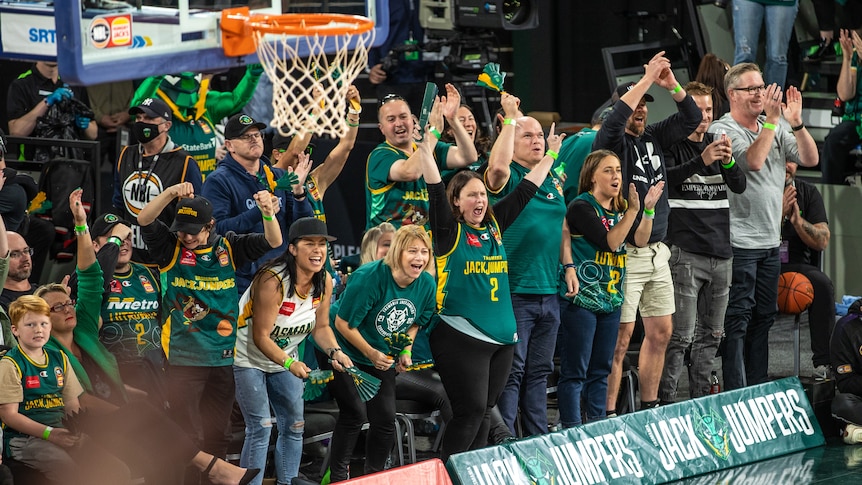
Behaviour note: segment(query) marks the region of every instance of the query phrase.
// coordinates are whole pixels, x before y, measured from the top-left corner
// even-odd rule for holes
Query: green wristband
[[[360,123],[358,122],[356,123],[352,123],[349,118],[346,118],[347,125],[350,127],[356,127],[360,126]]]
[[[557,160],[559,155],[558,153],[552,150],[547,150],[546,153],[546,155],[550,156],[552,159]]]
[[[405,355],[412,356],[412,351],[409,349],[404,349],[399,353],[399,357],[401,355]]]
[[[122,240],[119,237],[115,236],[112,236],[108,237],[107,242],[116,244],[119,248],[122,244]]]
[[[429,130],[429,132],[435,136],[438,140],[441,138],[441,134],[439,130],[432,126]]]
[[[764,129],[766,129],[774,131],[776,130],[776,125],[771,123],[765,122],[762,125]]]
[[[725,169],[729,169],[732,168],[735,164],[736,163],[734,158],[731,158],[730,162],[727,164],[726,165],[724,164],[720,165]]]
[[[284,362],[283,364],[284,368],[289,370],[290,366],[295,362],[295,359],[291,357],[287,357]]]
[[[47,441],[48,440],[50,435],[54,428],[50,426],[47,426],[43,432],[42,435],[42,439]]]
[[[675,94],[683,90],[680,84],[678,83],[674,89],[670,90],[671,94]]]
[[[505,118],[503,121],[503,125],[509,125],[516,126],[517,124],[516,120],[511,118]]]
[[[270,221],[274,220],[274,217],[272,216],[267,216],[267,215],[262,213],[262,218],[266,221]]]

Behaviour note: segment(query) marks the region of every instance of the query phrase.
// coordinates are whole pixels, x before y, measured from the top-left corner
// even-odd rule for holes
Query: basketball
[[[813,301],[814,293],[810,280],[802,274],[797,272],[787,272],[780,274],[778,294],[778,307],[780,312],[787,314],[797,314],[801,313],[807,309]]]

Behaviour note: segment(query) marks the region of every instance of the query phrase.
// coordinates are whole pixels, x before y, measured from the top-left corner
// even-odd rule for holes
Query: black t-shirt
[[[29,290],[21,291],[17,291],[3,288],[0,294],[0,305],[4,310],[8,312],[9,305],[19,297],[26,295],[32,295],[36,289],[31,285],[31,287]]]
[[[20,118],[30,111],[40,102],[58,88],[63,86],[64,82],[60,78],[56,83],[42,75],[34,65],[31,69],[23,73],[9,85],[7,100],[7,113],[9,121]],[[89,99],[85,88],[75,87],[69,87],[73,92],[75,98],[89,106]]]
[[[823,222],[828,223],[824,202],[821,195],[814,185],[797,178],[795,184],[797,191],[797,202],[800,208],[802,217],[813,225]],[[797,233],[789,219],[782,225],[782,241],[788,241],[788,263],[795,264],[807,264],[817,266],[818,262],[814,251],[804,243]]]
[[[566,217],[570,233],[574,235],[581,235],[589,242],[599,247],[602,251],[611,252],[615,251],[619,248],[610,248],[608,244],[607,238],[609,230],[602,222],[596,212],[596,208],[586,201],[581,199],[575,199],[569,204]]]

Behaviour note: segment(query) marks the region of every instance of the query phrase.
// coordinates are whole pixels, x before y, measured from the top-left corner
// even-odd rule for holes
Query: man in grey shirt
[[[817,166],[819,159],[816,144],[802,122],[802,95],[795,87],[788,88],[786,102],[782,104],[782,88],[776,84],[765,86],[759,66],[751,63],[742,63],[732,67],[726,74],[724,84],[730,103],[730,111],[712,125],[709,131],[716,134],[726,133],[733,142],[733,158],[746,173],[747,189],[741,194],[729,193],[731,242],[733,253],[732,281],[725,321],[725,339],[721,347],[725,388],[729,390],[766,382],[768,374],[768,334],[777,312],[778,281],[780,272],[780,233],[785,172],[785,161],[793,161],[804,167]]]

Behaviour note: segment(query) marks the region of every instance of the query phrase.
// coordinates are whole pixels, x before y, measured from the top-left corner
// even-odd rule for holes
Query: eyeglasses
[[[258,132],[254,132],[252,133],[247,133],[241,136],[237,137],[237,139],[240,139],[247,143],[251,142],[255,140],[258,140],[262,138],[262,133]]]
[[[9,257],[13,259],[17,259],[23,257],[25,254],[31,256],[34,254],[34,249],[30,247],[25,247],[24,249],[11,251],[9,253]]]
[[[378,110],[384,105],[390,102],[395,101],[406,101],[400,94],[390,93],[381,98],[378,103]]]
[[[59,313],[64,312],[66,308],[70,309],[74,309],[76,302],[75,300],[69,300],[64,303],[59,303],[54,305],[50,307],[50,311],[54,313]]]
[[[756,95],[766,91],[766,85],[761,85],[759,86],[754,86],[742,88],[732,88],[732,90],[737,91],[746,91],[750,95]]]

